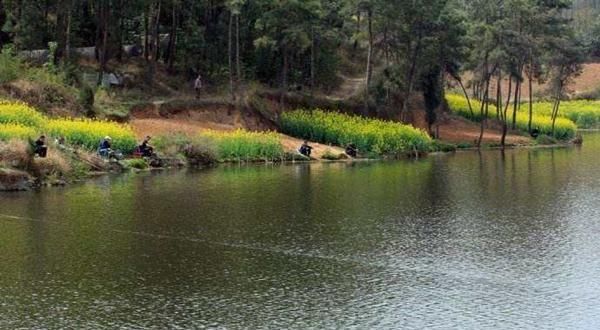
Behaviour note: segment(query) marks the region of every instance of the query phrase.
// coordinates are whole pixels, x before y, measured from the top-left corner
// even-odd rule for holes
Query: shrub
[[[8,47],[4,47],[0,53],[0,84],[12,81],[18,78],[20,74],[21,63],[18,57],[14,56],[12,49]]]
[[[78,100],[83,109],[85,110],[86,116],[91,117],[95,114],[94,111],[94,104],[95,100],[94,95],[94,91],[91,87],[87,86],[85,86],[81,88],[79,92],[79,96]]]
[[[14,139],[26,140],[34,138],[36,134],[36,129],[18,124],[0,124],[0,140],[5,141],[9,140]]]
[[[190,165],[195,166],[210,166],[218,161],[217,155],[213,141],[206,139],[202,137],[197,137],[189,142],[189,143],[184,146],[183,153]]]
[[[363,153],[374,153],[378,155],[395,154],[416,150],[425,152],[429,150],[432,139],[424,132],[411,126],[394,122],[372,119],[333,112],[327,112],[319,110],[310,111],[304,110],[291,111],[281,114],[280,123],[282,130],[286,133],[299,138],[306,139],[328,144],[343,146],[353,143]]]
[[[16,102],[2,101],[0,104],[0,124],[6,124],[10,123],[15,124],[19,124],[24,126],[37,127],[43,127],[45,122],[48,120],[46,117],[38,112],[33,108],[23,103]]]
[[[243,161],[278,160],[282,159],[284,155],[284,151],[278,134],[274,132],[252,132],[241,129],[229,132],[213,131],[209,130],[201,133],[201,136],[208,138],[214,141],[219,159],[222,161]]]
[[[445,97],[452,112],[468,119],[476,121],[481,121],[482,117],[480,112],[481,102],[472,99],[471,103],[474,111],[472,115],[470,111],[467,102],[463,95],[449,94]],[[573,121],[565,118],[557,118],[555,125],[554,137],[561,140],[567,140],[573,138],[576,133],[577,127]],[[552,135],[552,121],[549,115],[540,114],[536,111],[533,116],[532,121],[532,128],[537,128],[541,134]],[[519,130],[524,131],[528,131],[528,122],[529,118],[528,112],[524,111],[520,111],[517,115],[516,120],[516,125]],[[489,118],[495,118],[497,113],[496,106],[489,104]]]
[[[6,166],[15,168],[24,169],[28,167],[31,162],[33,155],[31,148],[26,141],[13,139],[11,141],[5,142],[0,141],[0,164]]]
[[[126,161],[126,167],[142,170],[147,169],[148,167],[148,163],[143,159],[137,158],[139,159],[131,159]]]
[[[217,162],[217,155],[216,148],[212,139],[200,136],[198,136],[191,138],[183,134],[171,134],[173,135],[158,136],[153,139],[153,143],[157,150],[166,155],[172,157],[178,157],[181,155],[193,166],[207,166]]]
[[[453,144],[446,143],[439,141],[434,141],[434,142],[431,147],[432,151],[445,152],[452,152],[457,150],[457,146]]]
[[[36,158],[33,163],[33,167],[32,171],[36,177],[43,178],[50,176],[65,177],[63,176],[69,175],[72,170],[72,167],[69,161],[59,152],[55,150],[50,150],[46,158]]]
[[[136,148],[137,144],[136,138],[134,133],[130,126],[107,121],[97,121],[86,119],[59,119],[49,121],[47,125],[47,130],[50,135],[55,136],[64,136],[68,142],[74,144],[82,146],[90,150],[95,150],[98,146],[101,140],[106,136],[111,136],[113,144],[113,149],[120,150],[124,153],[131,153]]]
[[[539,135],[536,139],[536,143],[537,143],[540,145],[550,145],[557,144],[558,141],[554,138],[550,136],[542,134],[543,135]]]
[[[345,158],[345,154],[334,153],[331,149],[327,149],[323,154],[321,157],[322,159],[335,161],[336,160],[340,160]]]

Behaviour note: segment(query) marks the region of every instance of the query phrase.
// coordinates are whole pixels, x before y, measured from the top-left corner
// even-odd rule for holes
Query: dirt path
[[[452,143],[464,143],[475,144],[479,137],[480,133],[480,128],[479,124],[474,123],[462,118],[456,117],[450,117],[439,124],[439,133],[441,141]],[[500,143],[501,137],[501,132],[497,129],[488,128],[484,130],[483,143]],[[506,138],[506,143],[516,145],[530,145],[532,141],[531,137],[512,134],[509,133]]]
[[[312,142],[308,142],[313,148],[311,156],[317,159],[321,159],[324,154],[328,151],[335,154],[340,154],[344,153],[344,149],[337,147],[321,144]],[[280,134],[284,148],[288,152],[297,152],[299,148],[302,144],[303,140],[295,138],[282,134]]]
[[[341,76],[343,81],[341,85],[337,89],[327,96],[330,100],[338,101],[342,100],[346,100],[354,96],[359,94],[364,88],[365,84],[365,77],[358,77],[350,78],[352,77]]]

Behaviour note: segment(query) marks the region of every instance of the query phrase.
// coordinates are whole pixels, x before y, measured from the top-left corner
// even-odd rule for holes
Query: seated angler
[[[152,157],[154,154],[154,149],[149,143],[150,139],[151,141],[151,136],[146,136],[146,137],[138,147],[139,152],[141,153],[142,157]]]
[[[351,143],[346,147],[346,151],[345,149],[347,155],[353,158],[356,158],[357,156],[358,150],[355,144]]]
[[[44,135],[41,135],[34,143],[34,154],[40,156],[38,157],[45,158],[47,155],[47,149],[48,149],[45,141],[46,139]]]
[[[308,144],[308,141],[305,140],[303,144],[301,146],[299,150],[299,152],[303,155],[307,157],[310,157],[312,152],[313,147]]]
[[[106,136],[101,142],[99,146],[98,153],[101,157],[103,157],[110,158],[110,157],[112,153],[112,148],[111,143],[112,139],[108,136]]]

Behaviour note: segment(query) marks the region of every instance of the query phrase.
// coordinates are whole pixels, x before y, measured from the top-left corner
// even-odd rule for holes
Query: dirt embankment
[[[184,105],[180,105],[164,103],[149,104],[138,107],[132,111],[130,123],[136,134],[140,139],[147,135],[163,135],[175,133],[180,133],[188,135],[194,135],[204,130],[210,130],[229,131],[239,129],[255,130],[259,131],[276,130],[276,126],[270,121],[266,119],[259,113],[247,108],[238,109],[226,103],[191,101]],[[289,152],[295,152],[304,141],[280,133],[284,149]],[[320,158],[328,151],[335,153],[343,153],[343,149],[316,143],[312,143],[313,149],[313,157]]]
[[[600,93],[600,63],[587,63],[583,65],[581,74],[573,79],[566,88],[567,93],[574,97],[586,95],[592,95]],[[547,81],[542,83],[534,82],[532,85],[533,99],[537,99],[551,95],[550,87],[550,83]],[[521,101],[528,101],[530,93],[528,82],[526,81],[520,86],[521,92]],[[506,94],[509,84],[508,79],[504,79],[502,82],[502,89],[504,94],[504,98],[506,98]],[[492,79],[490,86],[490,95],[496,95],[496,80]],[[472,73],[465,73],[463,77],[465,82],[469,81],[472,77]],[[514,91],[515,85],[513,80],[512,88]],[[448,81],[452,84],[456,83],[453,81]]]
[[[219,130],[224,131],[242,129],[262,131],[271,130],[277,130],[274,119],[279,111],[277,98],[263,98],[261,105],[247,106],[237,108],[225,101],[213,100],[196,100],[192,99],[150,103],[137,106],[131,111],[130,122],[136,134],[140,139],[147,135],[162,135],[176,133],[182,133],[188,135],[193,135],[204,130]],[[449,143],[475,144],[480,134],[480,125],[446,113],[438,113],[437,132],[441,141]],[[415,97],[410,104],[413,110],[408,117],[414,126],[427,131],[427,126],[423,109],[424,105],[420,97]],[[501,141],[501,132],[499,128],[491,126],[484,130],[483,142],[487,144],[495,144]],[[301,140],[281,134],[284,147],[288,152],[295,152],[302,143]],[[517,134],[509,133],[505,142],[514,145],[527,145],[532,143],[531,138]],[[342,153],[343,149],[311,142],[315,146],[314,153],[315,158],[320,158],[325,152],[329,150],[335,153]],[[354,113],[356,108],[349,111]],[[293,101],[299,103],[298,99]]]

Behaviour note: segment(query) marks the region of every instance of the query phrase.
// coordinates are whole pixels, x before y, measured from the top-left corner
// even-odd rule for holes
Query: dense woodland
[[[95,57],[101,71],[106,71],[111,62],[118,63],[135,54],[147,62],[148,78],[151,82],[157,64],[164,65],[173,74],[184,75],[190,79],[199,72],[212,81],[229,85],[233,97],[242,82],[255,81],[286,91],[294,88],[327,90],[336,86],[341,74],[365,77],[364,97],[366,104],[384,105],[393,103],[402,118],[409,109],[409,94],[423,93],[429,122],[435,122],[435,110],[443,100],[444,85],[452,82],[477,99],[495,103],[505,127],[510,124],[509,105],[512,100],[521,100],[520,86],[537,81],[551,82],[557,112],[567,84],[579,72],[581,63],[600,54],[600,0],[498,0],[418,0],[404,1],[376,0],[42,0],[1,0],[0,5],[0,44],[15,51],[46,49],[54,43],[53,61],[57,64],[67,63],[75,57],[74,48],[95,46]],[[500,84],[494,87],[494,81],[509,80],[508,90]],[[469,81],[463,81],[463,72],[473,72]],[[483,107],[472,111],[487,111]]]

